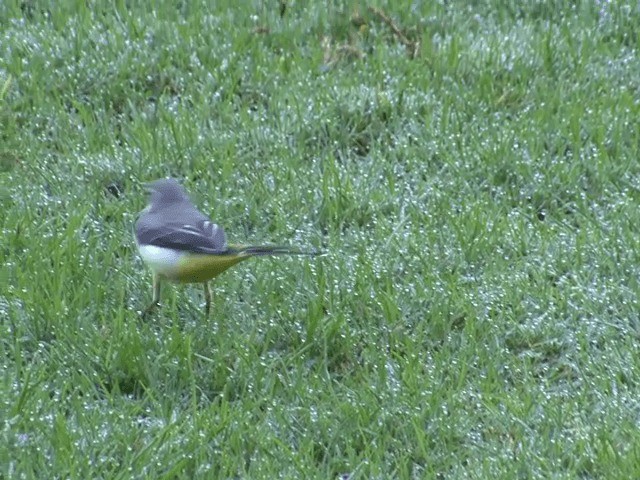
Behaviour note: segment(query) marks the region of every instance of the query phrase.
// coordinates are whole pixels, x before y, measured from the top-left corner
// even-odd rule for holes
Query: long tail
[[[264,256],[287,255],[317,256],[325,254],[324,252],[317,250],[304,250],[297,247],[274,245],[262,245],[256,246],[250,245],[246,246],[242,245],[238,245],[234,246],[230,246],[230,250],[240,254],[244,254],[252,256]]]

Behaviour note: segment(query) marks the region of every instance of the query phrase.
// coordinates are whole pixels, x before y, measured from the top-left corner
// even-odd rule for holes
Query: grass
[[[639,64],[640,10],[614,2],[336,2],[308,5],[304,2],[187,2],[117,3],[8,1],[0,4],[0,430],[1,478],[635,478],[639,476],[640,321],[638,299],[640,268]],[[142,183],[168,175],[180,178],[203,210],[224,225],[232,242],[287,242],[327,249],[323,259],[258,260],[238,266],[215,281],[214,314],[204,318],[200,287],[166,287],[163,306],[150,322],[138,316],[150,298],[150,275],[136,254],[131,225],[146,202]]]

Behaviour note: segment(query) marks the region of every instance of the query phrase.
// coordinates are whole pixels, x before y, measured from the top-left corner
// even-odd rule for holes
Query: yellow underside
[[[251,257],[245,254],[226,255],[190,254],[180,259],[177,268],[171,275],[165,275],[166,278],[174,282],[193,283],[205,282],[219,275],[234,265]]]

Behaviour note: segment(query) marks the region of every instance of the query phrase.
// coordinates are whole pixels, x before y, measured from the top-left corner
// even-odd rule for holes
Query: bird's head
[[[173,203],[186,201],[189,202],[190,200],[186,192],[180,184],[174,178],[168,178],[155,181],[144,185],[150,196],[150,204],[149,206],[151,210],[155,209],[159,207]]]

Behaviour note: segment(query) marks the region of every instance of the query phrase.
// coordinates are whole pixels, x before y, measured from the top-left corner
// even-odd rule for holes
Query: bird
[[[163,281],[178,283],[201,283],[204,289],[205,313],[209,315],[211,307],[211,293],[208,282],[233,266],[252,257],[290,255],[316,256],[323,253],[316,250],[306,251],[296,247],[277,245],[228,245],[225,230],[196,208],[185,190],[175,178],[165,178],[146,184],[149,195],[149,204],[140,214],[135,225],[135,239],[140,256],[152,272],[153,286],[152,302],[143,312],[144,317],[159,306],[161,285]]]

